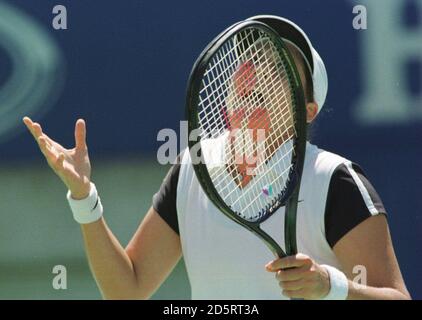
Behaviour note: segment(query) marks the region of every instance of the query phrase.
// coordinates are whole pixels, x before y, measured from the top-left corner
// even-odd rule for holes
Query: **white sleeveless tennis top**
[[[192,166],[189,152],[184,151],[182,157],[177,188],[177,213],[183,254],[192,291],[192,299],[288,299],[282,295],[274,273],[267,272],[264,267],[267,263],[275,258],[263,242],[252,233],[223,215],[206,196],[197,179]],[[328,264],[338,268],[339,264],[331,248],[326,239],[324,217],[327,195],[332,174],[340,164],[349,164],[348,160],[335,154],[319,149],[314,145],[307,143],[297,214],[297,251],[308,255],[320,264]],[[284,206],[261,224],[262,229],[268,233],[284,248]]]

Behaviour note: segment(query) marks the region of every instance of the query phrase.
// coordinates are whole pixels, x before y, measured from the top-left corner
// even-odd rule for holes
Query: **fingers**
[[[44,155],[46,158],[48,162],[52,163],[56,162],[57,158],[56,154],[52,151],[48,143],[44,137],[41,137],[37,140],[41,151]]]
[[[53,143],[53,140],[44,133],[40,124],[32,121],[29,117],[25,117],[24,116],[23,121],[29,130],[36,140],[38,140],[39,137],[44,136],[46,139],[50,144]]]
[[[57,158],[55,165],[58,170],[63,169],[65,156],[64,153],[60,153],[58,157]]]
[[[38,123],[34,123],[29,117],[24,117],[23,121],[37,142],[41,151],[42,152],[51,168],[58,174],[60,175],[60,172],[63,172],[64,166],[65,154],[66,150],[43,133],[41,127]]]
[[[34,123],[33,126],[33,130],[34,136],[38,138],[43,135],[43,132],[41,127],[39,123]]]
[[[51,163],[55,161],[56,160],[56,156],[52,150],[51,151],[51,146],[49,142],[48,143],[48,138],[43,134],[41,126],[37,123],[34,123],[29,117],[25,117],[24,116],[23,121],[37,142],[41,151],[44,155],[46,157],[47,161]]]
[[[291,291],[299,290],[307,287],[307,282],[304,280],[299,280],[295,281],[291,281],[279,282],[280,287],[284,290]]]
[[[292,298],[317,299],[326,296],[330,289],[330,280],[325,269],[313,261],[309,256],[300,253],[293,256],[291,256],[274,260],[267,264],[266,267],[267,271],[276,273],[276,278],[279,282],[279,285],[283,291],[283,295]]]
[[[308,278],[311,274],[308,267],[306,266],[301,266],[303,267],[299,267],[287,269],[281,269],[277,271],[276,275],[276,279],[280,281],[295,281],[301,279]]]
[[[300,253],[293,256],[290,256],[274,260],[269,263],[265,266],[268,272],[275,272],[281,269],[293,268],[297,267],[306,266],[311,266],[313,262],[311,258],[306,255]]]
[[[83,149],[87,148],[86,143],[86,125],[84,120],[82,119],[78,119],[75,125],[75,141],[76,149]]]
[[[309,290],[306,288],[299,288],[301,289],[293,290],[283,290],[282,293],[284,296],[295,299],[299,299],[308,298],[309,294]]]
[[[31,133],[39,145],[40,143],[39,139],[41,138],[45,139],[44,145],[45,144],[51,148],[53,143],[53,142],[44,132],[43,134],[42,128],[39,123],[35,123],[28,117],[24,117],[23,120],[28,129]]]
[[[58,154],[52,150],[52,149],[44,137],[40,137],[39,140],[39,145],[41,150],[50,166],[57,173],[58,173],[64,169],[64,163],[65,157],[64,153],[61,152]]]
[[[25,116],[23,119],[24,124],[29,128],[31,126],[32,122],[32,121],[29,117]]]
[[[36,140],[43,134],[41,126],[37,123],[34,123],[29,117],[25,117],[24,116],[23,121],[32,135],[33,135]]]
[[[86,125],[84,119],[78,119],[75,125],[75,144],[77,149],[86,149]],[[31,133],[37,141],[43,135],[49,143],[53,145],[53,141],[47,135],[43,133],[41,126],[37,123],[33,122],[29,117],[23,117],[23,121]]]
[[[309,277],[305,277],[298,280],[288,281],[279,281],[279,285],[282,290],[282,294],[287,297],[292,298],[312,299],[316,297],[320,296],[319,292],[315,289],[318,283]]]

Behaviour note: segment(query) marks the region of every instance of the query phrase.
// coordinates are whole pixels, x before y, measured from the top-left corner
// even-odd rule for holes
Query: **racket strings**
[[[267,203],[263,203],[260,193],[255,193],[255,198],[249,198],[247,203],[249,203],[245,208],[244,206],[243,211],[247,211],[250,206],[254,206],[253,212],[255,212],[264,206],[269,204]],[[266,148],[270,149],[270,154],[268,154],[268,150],[266,150],[267,156],[266,154],[267,159],[271,159],[271,158],[277,150],[278,146],[271,148],[274,144],[280,144],[278,139],[272,139],[271,135],[277,134],[277,130],[273,130],[275,131],[270,131],[270,135],[268,135],[266,142],[268,146],[268,141],[270,141],[270,145]],[[286,157],[282,157],[280,161],[275,163],[272,167],[279,166],[283,162],[286,169],[283,173],[282,168],[277,171],[282,176],[288,171],[288,167],[285,165],[290,163],[286,161]],[[280,181],[277,177],[268,183],[270,185],[278,182],[279,189],[281,189]],[[277,123],[280,123],[279,119],[277,114],[273,114],[269,116]],[[264,175],[258,176],[258,180],[253,181],[259,185],[263,179]],[[268,86],[268,82],[263,81],[258,83],[265,85],[263,86]],[[283,92],[283,96],[276,95],[277,98],[285,98],[285,92]],[[278,110],[286,110],[285,108],[281,109],[270,109],[271,111]],[[238,199],[232,204],[235,205],[240,200]],[[270,104],[273,103],[277,104],[278,101],[271,101]],[[280,137],[284,137],[286,132],[284,132]],[[284,126],[286,128],[285,122],[281,122]],[[262,89],[258,87],[257,90],[261,91]],[[263,89],[269,91],[269,88],[265,88]],[[268,58],[268,54],[263,56]],[[286,151],[284,155],[289,155]],[[271,69],[272,65],[268,64]],[[265,164],[262,161],[261,165]],[[286,141],[286,138],[282,139]],[[270,171],[273,168],[269,168]],[[284,117],[284,115],[281,116]]]
[[[267,137],[267,145],[266,145],[264,153],[266,154],[266,159],[271,159],[273,155],[277,152],[278,148],[280,145],[280,141],[276,139],[271,139],[272,136],[277,134],[277,132],[276,131],[272,131]],[[285,141],[287,140],[286,136],[290,137],[291,133],[291,127],[288,126],[283,123],[282,126],[284,126],[283,131],[281,131],[278,135],[279,137],[283,137],[282,140]],[[275,113],[271,117],[276,120],[274,121],[279,121],[279,117],[281,117],[272,109],[270,109],[271,113]],[[251,148],[253,148],[253,145],[249,145],[249,149],[246,150],[247,153],[252,151]],[[283,156],[282,161],[285,161],[285,158],[289,155],[286,151],[284,158]],[[263,166],[264,164],[262,161],[257,168],[258,172],[259,170],[259,166]],[[226,148],[228,148],[233,147],[227,143]],[[279,98],[274,103],[278,103],[281,97],[277,97]],[[268,144],[268,140],[270,141]],[[280,104],[282,104],[281,101]],[[237,160],[236,158],[235,161]]]
[[[294,117],[291,105],[294,103],[289,82],[289,76],[286,71],[282,60],[274,44],[263,32],[249,29],[235,36],[223,45],[212,59],[205,73],[199,97],[199,120],[202,139],[216,139],[234,128],[230,127],[236,121],[240,131],[232,144],[228,138],[224,145],[225,164],[216,170],[208,167],[211,178],[217,191],[226,203],[230,204],[233,210],[245,219],[253,221],[265,214],[265,209],[276,202],[286,185],[291,163],[293,144],[285,143],[295,136]],[[233,154],[233,150],[240,150],[243,155],[240,160],[247,161],[253,155],[263,156],[262,161],[255,161],[239,167],[239,161]],[[248,165],[254,168],[247,185],[241,185],[245,178],[244,171],[240,172],[240,167],[248,169]],[[254,138],[260,129],[264,130],[264,141]],[[261,155],[257,150],[263,146]],[[230,181],[235,181],[235,188]]]
[[[230,78],[238,65],[239,60],[235,55],[236,48],[230,45],[230,43],[226,43],[219,51],[216,55],[212,60],[211,65],[212,67],[207,69],[204,75],[203,83],[203,87],[200,91],[200,95],[206,93],[206,97],[204,100],[205,103],[207,99],[213,101],[210,99],[215,99],[214,92],[221,92],[223,95],[225,91],[223,89],[226,85],[225,81],[221,81],[221,78],[226,79]],[[215,75],[214,73],[216,69],[219,69],[217,73]],[[199,114],[202,114],[206,111],[202,110]],[[211,92],[207,90],[213,88]],[[215,86],[219,81],[220,83]],[[228,66],[227,63],[231,63]]]
[[[280,135],[277,131],[279,128],[276,128],[277,130],[270,130],[273,128],[268,128],[265,139],[266,147],[265,154],[267,154],[269,148],[270,154],[266,157],[271,159],[271,155],[276,151],[277,147],[273,148],[275,144],[279,143],[280,139],[271,139],[275,136],[284,137],[291,126],[287,126],[287,122],[282,120],[288,117],[281,110],[285,110],[289,111],[288,103],[285,99],[287,98],[284,88],[288,84],[285,75],[280,81],[285,83],[281,87],[284,91],[281,95],[270,88],[267,81],[259,81],[255,89],[259,92],[267,92],[268,94],[263,95],[263,101],[256,100],[261,98],[253,94],[252,105],[262,105],[269,114],[268,118],[272,119],[274,123],[281,123],[281,127],[285,128],[284,133]],[[258,118],[259,122],[255,122],[254,125],[258,129],[266,126],[267,117]],[[245,116],[246,119],[251,119],[251,116],[254,111],[253,108],[246,108],[247,113]],[[267,107],[273,104],[279,105],[282,108],[275,108]],[[245,154],[251,154],[252,150],[245,149]],[[249,144],[250,149],[254,147],[254,144]],[[250,105],[251,101],[246,103]],[[285,137],[284,140],[288,140]]]
[[[263,91],[261,87],[260,89],[260,86],[264,85],[268,86],[268,82],[260,81],[257,90],[259,91]],[[282,135],[282,136],[285,135],[286,131],[288,131],[289,126],[286,126],[286,122],[281,123],[283,124],[281,125],[285,127],[285,131]],[[255,126],[259,128],[261,125],[265,120],[265,118],[261,118],[261,123],[255,123]],[[275,122],[279,122],[279,116],[275,114],[273,115],[269,114],[277,121]],[[280,100],[282,97],[284,100],[285,96],[285,92],[283,92],[283,96],[277,95],[276,96],[277,99]],[[253,95],[254,104],[258,104],[260,102],[256,101],[257,97],[256,95]],[[278,103],[280,101],[273,101],[269,102],[271,103],[265,102],[266,98],[265,100],[264,98],[264,104]],[[271,101],[271,99],[272,99],[271,95],[275,95],[276,93],[277,92],[272,92],[269,97]],[[250,113],[252,112],[252,108],[246,108],[246,110]],[[279,142],[276,140],[274,140],[269,147],[275,143]],[[285,82],[287,82],[286,77],[283,77],[282,81]],[[248,114],[244,117],[246,118],[250,118],[250,114]],[[273,111],[278,109],[269,109],[272,113]],[[271,88],[265,88],[269,93],[270,89]],[[251,150],[246,150],[246,153],[250,153]],[[268,61],[268,55],[264,55],[267,59]],[[273,64],[272,62],[268,63],[267,64],[267,65]],[[268,136],[268,140],[270,140],[271,136]],[[251,145],[250,143],[249,146],[253,147],[252,143]],[[270,157],[273,153],[275,152],[271,152]],[[275,130],[271,133],[274,134]],[[238,96],[234,95],[235,98]],[[272,75],[270,74],[270,76],[274,76]],[[267,141],[267,145],[268,145],[268,141]],[[283,85],[286,86],[286,84]],[[234,91],[232,90],[231,90],[232,92]],[[231,97],[227,98],[230,99],[230,98]]]
[[[271,131],[269,135],[267,135],[266,147],[264,153],[269,155],[266,156],[267,160],[272,157],[279,147],[275,144],[280,144],[280,139],[271,139],[272,135],[276,135],[278,133],[275,131]],[[269,96],[270,101],[275,95],[276,101],[272,101],[268,102],[266,98],[264,98],[264,106],[273,103],[283,105],[288,105],[289,104],[281,99],[286,99],[286,93],[284,89],[283,95],[277,95],[276,92],[271,92]],[[277,115],[276,110],[281,110],[279,109],[269,108],[270,113],[270,117],[274,119],[276,123],[279,123],[281,117],[286,116],[279,112]],[[278,136],[284,137],[283,141],[287,140],[285,137],[289,132],[292,127],[287,126],[286,122],[282,122],[283,132]],[[268,87],[268,82],[260,81],[257,90],[261,92],[264,89],[269,92],[273,88],[259,88],[262,86]],[[228,98],[230,104],[234,102],[229,99],[237,99],[239,96],[231,94]],[[282,89],[288,85],[285,74],[282,79],[283,84]],[[245,150],[245,153],[250,154],[252,153],[253,144],[249,144],[249,149]],[[258,104],[256,95],[253,95],[252,99],[254,104]],[[261,123],[257,123],[256,127],[261,127],[261,124],[266,120],[262,118]],[[272,77],[276,71],[273,70],[269,77]],[[247,111],[252,112],[252,108],[246,108]],[[270,65],[266,60],[263,64]],[[268,60],[268,55],[265,55],[266,59]],[[247,114],[244,118],[249,118]],[[290,112],[290,108],[286,109]],[[275,63],[280,64],[279,61]],[[268,140],[270,141],[268,144]]]
[[[222,90],[215,90],[210,92],[209,91],[208,99],[214,98],[214,100],[218,103],[216,104],[221,104],[223,101],[222,96],[223,98],[224,92],[216,96],[215,97],[215,92],[220,91]],[[235,103],[239,104],[239,101],[229,101],[233,98],[229,97],[228,98],[228,104],[237,104]],[[208,122],[210,122],[214,121],[217,114],[214,113],[214,114],[213,118],[209,119],[208,117]],[[287,80],[285,75],[281,81],[285,82],[284,86],[286,86]],[[279,100],[285,97],[275,96]],[[205,114],[206,110],[207,109],[205,109],[200,112]],[[215,68],[211,68],[208,72],[209,72],[216,69]],[[269,76],[274,76],[275,71],[270,74],[271,75]],[[205,103],[206,101],[201,99],[201,103]],[[223,126],[223,123],[220,124],[220,130]],[[224,84],[224,81],[220,86],[221,88]],[[276,93],[274,92],[272,93],[269,94],[275,95]],[[229,93],[234,91],[229,89]],[[236,100],[237,96],[232,94],[235,98]],[[258,122],[257,127],[261,126]],[[221,76],[224,73],[220,73],[220,78]],[[220,62],[225,60],[223,60],[219,59]],[[251,107],[246,110],[251,110]],[[218,79],[218,75],[217,77],[214,81]],[[258,90],[263,90],[260,88],[258,88]],[[261,83],[265,84],[265,81]],[[244,101],[240,101],[241,104]],[[275,120],[279,121],[279,118]],[[279,103],[279,101],[274,102]],[[276,116],[274,115],[274,117],[278,117]],[[219,133],[221,132],[217,132],[217,134]],[[227,67],[226,70],[228,70]]]
[[[233,40],[223,45],[223,46],[212,60],[204,75],[203,82],[203,87],[200,91],[200,96],[202,107],[207,103],[213,103],[221,98],[223,103],[227,93],[227,79],[230,79],[238,66],[240,59],[244,59],[244,54],[241,54],[239,58],[235,50],[239,49],[232,43]],[[205,108],[199,112],[200,119],[207,120],[207,109]],[[253,30],[249,30],[245,36],[248,37],[253,34]],[[213,74],[216,68],[221,69],[215,74]],[[219,92],[219,95],[215,96],[215,92]],[[219,85],[215,85],[218,81]],[[209,91],[210,87],[212,91]],[[206,98],[203,98],[204,94]]]
[[[282,96],[278,95],[277,96],[277,92],[271,92],[271,88],[263,88],[263,86],[268,87],[268,82],[264,81],[259,81],[256,90],[259,92],[267,92],[267,97],[263,97],[264,103],[258,101],[262,95],[252,94],[253,104],[257,105],[262,104],[267,105],[271,105],[272,103],[283,104],[283,102],[278,100],[286,99],[286,94],[284,91]],[[243,100],[239,101],[230,101],[234,98],[236,100],[240,99],[238,95],[233,94],[233,89],[229,90],[231,96],[229,95],[227,101],[227,105],[234,104],[239,104],[243,103],[250,104],[252,103],[245,100],[252,100],[248,97]],[[288,86],[287,78],[285,74],[281,79],[283,85],[281,88]],[[269,75],[270,77],[274,77],[278,71],[276,70],[269,71],[265,70],[265,73]],[[280,122],[279,115],[275,114],[269,114],[276,120],[276,124]],[[250,118],[250,114],[253,112],[253,108],[246,108],[246,111],[250,113],[245,116],[245,118]],[[273,62],[268,62],[268,55],[263,55],[266,59],[263,64],[267,66]],[[266,118],[261,117],[261,123],[256,123],[256,127],[260,128]],[[254,55],[258,55],[260,50],[267,50],[263,44],[262,49],[260,47]],[[268,111],[274,113],[278,109],[271,108],[267,108]],[[277,101],[272,101],[274,94]],[[283,126],[287,123],[283,122]],[[276,63],[279,64],[279,62]],[[270,100],[270,102],[267,101]]]

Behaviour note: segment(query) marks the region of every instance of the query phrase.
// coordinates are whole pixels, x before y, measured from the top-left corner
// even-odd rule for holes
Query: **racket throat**
[[[286,205],[285,212],[284,232],[285,236],[285,244],[286,254],[289,256],[294,255],[298,253],[297,246],[296,229],[297,211],[298,199],[299,187],[296,187],[292,195],[288,201]],[[300,186],[300,181],[299,184]]]
[[[265,232],[258,226],[251,226],[251,231],[261,239],[271,251],[277,259],[278,258],[282,258],[287,256],[286,252],[280,247],[276,241]]]

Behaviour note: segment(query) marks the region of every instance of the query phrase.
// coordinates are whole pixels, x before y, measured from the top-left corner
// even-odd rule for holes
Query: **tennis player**
[[[308,142],[299,201],[297,231],[298,255],[275,260],[266,246],[255,236],[220,213],[206,197],[197,180],[190,162],[189,152],[183,151],[169,171],[157,193],[152,197],[152,205],[129,244],[124,248],[110,230],[103,216],[103,208],[95,186],[91,179],[91,169],[86,140],[86,124],[81,118],[75,124],[75,149],[66,149],[45,134],[40,125],[25,117],[24,122],[36,140],[49,165],[69,189],[67,197],[75,219],[80,224],[91,269],[104,298],[111,299],[145,299],[150,297],[163,282],[183,255],[189,277],[193,299],[286,299],[293,298],[316,299],[410,299],[394,251],[388,227],[386,211],[379,196],[365,174],[358,165],[338,155],[323,150]],[[307,121],[310,125],[324,106],[328,85],[324,63],[304,32],[290,20],[274,16],[258,16],[250,18],[266,23],[279,33],[288,46],[296,62],[306,94]],[[283,216],[277,212],[262,224],[262,228],[280,242],[283,237]]]

